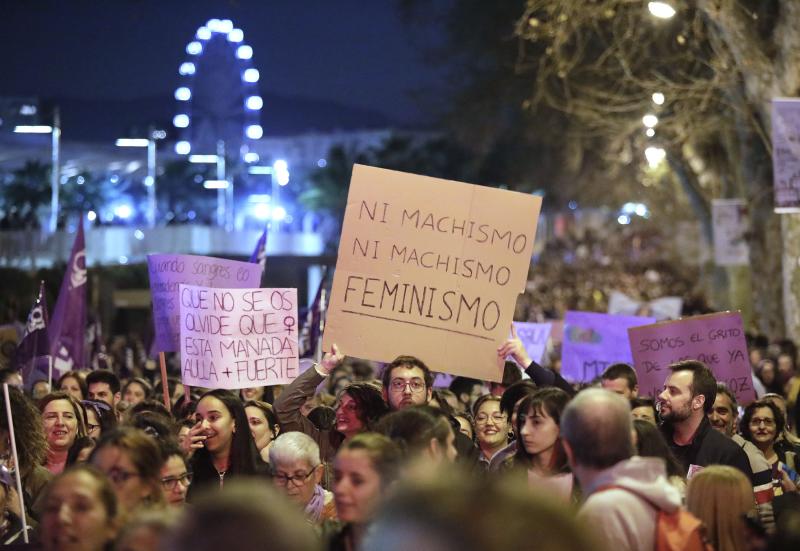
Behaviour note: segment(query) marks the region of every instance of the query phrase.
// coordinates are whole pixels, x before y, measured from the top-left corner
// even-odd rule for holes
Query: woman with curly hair
[[[47,456],[48,448],[41,415],[31,401],[20,391],[13,387],[9,387],[9,395],[16,439],[17,452],[26,508],[33,517],[38,519],[41,510],[39,500],[43,489],[53,477],[43,465]],[[4,396],[0,393],[0,458],[9,469],[13,469],[13,465],[9,426]],[[11,509],[19,515],[17,499],[10,499],[9,504]]]

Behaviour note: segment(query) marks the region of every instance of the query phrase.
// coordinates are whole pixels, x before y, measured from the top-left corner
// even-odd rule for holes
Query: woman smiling
[[[190,430],[183,447],[185,451],[195,450],[191,463],[193,476],[193,482],[189,489],[188,502],[196,489],[210,483],[215,483],[221,488],[230,477],[241,475],[255,475],[265,473],[267,466],[260,460],[254,439],[251,433],[245,408],[237,396],[228,391],[217,389],[205,393],[198,402],[195,414],[196,423]]]

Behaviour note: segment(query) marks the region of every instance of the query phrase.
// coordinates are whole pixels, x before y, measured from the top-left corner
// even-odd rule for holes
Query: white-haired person
[[[269,451],[269,456],[275,485],[291,500],[304,509],[308,521],[316,525],[336,518],[334,495],[320,485],[324,470],[321,463],[319,447],[311,437],[301,432],[287,432],[278,436],[274,441]]]

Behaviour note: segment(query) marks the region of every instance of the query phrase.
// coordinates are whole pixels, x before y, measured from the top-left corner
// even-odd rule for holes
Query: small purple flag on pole
[[[249,262],[258,264],[265,268],[266,260],[266,250],[268,234],[268,228],[265,229],[258,241],[254,251],[251,256]]]
[[[53,377],[55,378],[70,370],[84,368],[86,363],[84,355],[86,334],[86,286],[87,280],[85,239],[81,220],[75,240],[48,331],[50,343],[50,353],[53,357],[54,371]]]
[[[44,362],[44,373],[36,372],[36,367],[42,363],[35,360],[40,357],[45,357],[49,355],[49,347],[47,325],[48,327],[48,315],[44,285],[44,280],[40,284],[38,296],[28,316],[24,334],[15,352],[14,363],[15,367],[21,371],[26,386],[32,385],[36,380],[47,379],[47,362]]]

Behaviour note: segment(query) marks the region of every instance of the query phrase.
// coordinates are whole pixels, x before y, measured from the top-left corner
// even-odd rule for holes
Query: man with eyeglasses
[[[389,406],[390,410],[394,411],[417,405],[425,405],[430,401],[432,394],[433,375],[427,366],[418,358],[411,356],[400,356],[384,368],[382,375],[383,391],[384,396]]]

